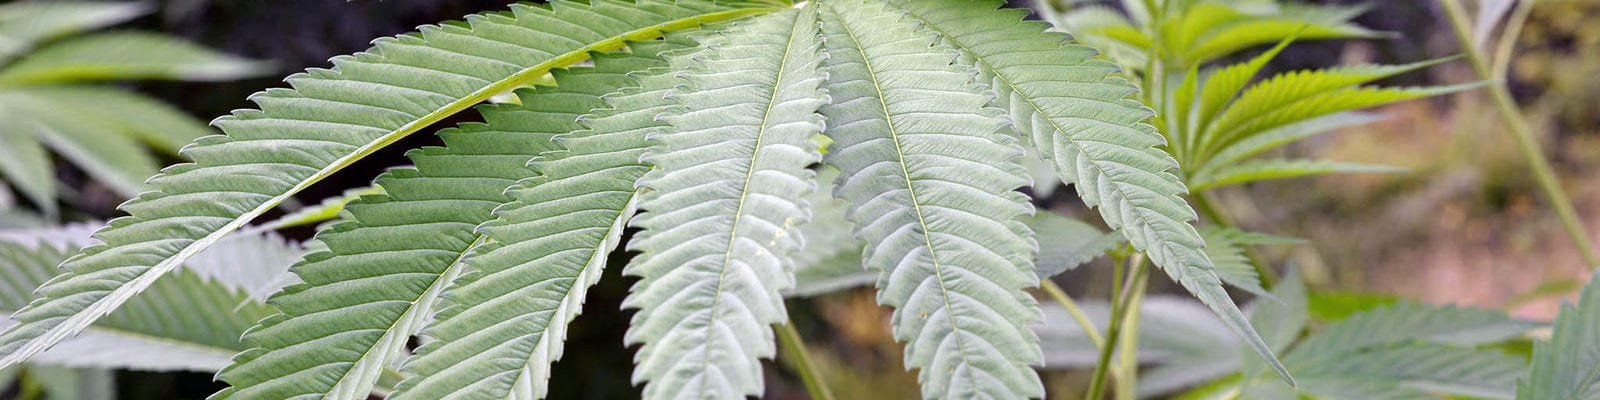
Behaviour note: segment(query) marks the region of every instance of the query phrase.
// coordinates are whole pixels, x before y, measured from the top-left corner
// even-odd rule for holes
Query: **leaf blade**
[[[150,182],[162,191],[149,192],[121,207],[134,216],[120,219],[96,235],[108,244],[89,248],[66,265],[69,273],[40,289],[42,301],[13,315],[24,322],[0,334],[0,366],[13,365],[79,331],[187,259],[298,192],[387,145],[496,94],[544,75],[548,70],[586,59],[590,51],[614,49],[627,40],[656,37],[663,30],[683,29],[705,22],[765,12],[767,6],[744,8],[693,2],[664,3],[654,0],[633,4],[559,2],[551,9],[523,5],[513,6],[515,19],[501,14],[469,19],[469,25],[424,26],[423,33],[378,40],[374,51],[335,59],[335,69],[315,69],[288,79],[297,90],[270,90],[253,98],[264,110],[244,110],[214,122],[230,135],[203,138],[184,152],[196,162],[170,167]],[[519,22],[537,30],[557,30],[579,20],[614,20],[600,15],[588,7],[655,11],[655,18],[599,24],[611,31],[607,34],[590,33],[592,41],[533,44],[519,52],[499,53],[510,61],[475,55],[473,48],[503,48],[511,45],[473,36],[476,31],[493,36],[508,35]],[[260,152],[280,157],[263,160],[250,149],[264,145],[293,144],[299,153]],[[122,279],[96,281],[86,275],[112,269],[121,271]],[[164,230],[182,237],[147,239],[138,233]],[[341,85],[391,88],[382,92],[337,90]],[[540,46],[551,46],[546,57],[518,58]],[[119,255],[142,249],[156,256],[137,260]],[[237,170],[270,170],[282,176],[239,174]],[[51,300],[83,294],[77,304]],[[337,129],[345,133],[331,138],[318,134]]]

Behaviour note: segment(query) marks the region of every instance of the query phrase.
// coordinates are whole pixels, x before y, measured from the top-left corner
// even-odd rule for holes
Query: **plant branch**
[[[1600,258],[1590,240],[1583,225],[1569,199],[1561,187],[1552,167],[1510,92],[1504,76],[1496,76],[1491,63],[1473,43],[1470,23],[1465,9],[1459,0],[1440,0],[1463,52],[1481,79],[1488,81],[1487,89],[1491,99],[1504,121],[1549,204],[1560,220],[1569,238],[1577,248],[1580,254],[1591,269],[1600,268]],[[1509,58],[1508,50],[1501,56]]]
[[[1077,303],[1068,296],[1065,291],[1049,279],[1044,279],[1041,283],[1041,290],[1063,307],[1084,331],[1093,344],[1099,349],[1105,347],[1105,340],[1094,323],[1086,314]]]
[[[1127,314],[1124,318],[1117,364],[1112,372],[1116,385],[1115,398],[1119,400],[1135,400],[1137,394],[1138,354],[1140,323],[1142,304],[1148,284],[1148,268],[1139,268],[1135,273],[1131,281],[1133,285],[1128,292],[1126,303],[1123,308]]]
[[[805,342],[791,322],[790,323],[774,325],[774,328],[778,335],[779,343],[789,361],[813,400],[835,400],[829,388],[822,382],[820,372],[810,358],[805,347]]]
[[[1191,197],[1200,213],[1213,223],[1223,227],[1237,228],[1236,223],[1216,206],[1208,191],[1191,192]],[[1246,256],[1258,274],[1263,288],[1270,289],[1279,279],[1277,274],[1266,260],[1253,246],[1241,246]]]
[[[1135,254],[1125,260],[1118,258],[1114,264],[1114,290],[1110,322],[1106,337],[1107,342],[1100,349],[1099,358],[1093,373],[1088,391],[1085,398],[1092,400],[1102,399],[1108,374],[1112,367],[1112,355],[1119,348],[1118,344],[1122,336],[1123,324],[1129,314],[1128,307],[1131,301],[1131,292],[1135,291],[1134,281],[1141,280],[1145,275],[1145,270],[1142,266],[1144,258],[1142,254]],[[1119,379],[1132,380],[1136,378],[1131,375],[1119,376]],[[1122,279],[1125,268],[1130,275],[1126,280]]]

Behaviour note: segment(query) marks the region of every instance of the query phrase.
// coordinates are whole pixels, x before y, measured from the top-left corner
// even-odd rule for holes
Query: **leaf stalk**
[[[1459,0],[1440,0],[1463,52],[1479,77],[1489,83],[1486,87],[1493,104],[1503,118],[1505,124],[1547,201],[1560,220],[1566,233],[1590,269],[1600,269],[1600,257],[1587,234],[1586,230],[1554,172],[1554,168],[1543,153],[1542,147],[1534,135],[1525,116],[1520,110],[1509,90],[1502,68],[1498,75],[1490,60],[1473,43],[1470,23],[1465,9]],[[1512,50],[1502,50],[1499,56],[1509,60]],[[1501,37],[1501,42],[1512,41],[1514,37]],[[1513,32],[1521,24],[1514,21]],[[1502,43],[1502,49],[1510,45]]]

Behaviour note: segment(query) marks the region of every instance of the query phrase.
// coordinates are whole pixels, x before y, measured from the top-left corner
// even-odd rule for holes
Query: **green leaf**
[[[1153,113],[1138,102],[1127,98],[1137,88],[1113,75],[1115,66],[1091,58],[1096,52],[1086,47],[1067,44],[1067,36],[1044,32],[1045,24],[1020,20],[1025,10],[995,11],[999,1],[970,2],[949,0],[901,2],[913,17],[922,21],[973,59],[980,73],[998,92],[997,104],[1009,112],[1016,131],[1046,158],[1054,161],[1062,181],[1075,184],[1084,203],[1097,207],[1108,225],[1123,234],[1135,248],[1145,252],[1156,265],[1210,307],[1265,359],[1276,360],[1224,290],[1211,262],[1203,253],[1204,241],[1189,222],[1198,217],[1180,196],[1187,189],[1170,170],[1178,166],[1171,156],[1156,148],[1166,142],[1153,126],[1143,123]],[[1276,368],[1288,379],[1287,370]]]
[[[144,180],[158,171],[160,164],[120,127],[109,121],[73,112],[82,106],[61,107],[56,104],[58,89],[42,87],[38,88],[14,88],[0,92],[0,108],[7,110],[7,116],[18,120],[20,124],[34,125],[33,135],[50,149],[84,170],[91,176],[124,196],[132,197],[149,190]]]
[[[1297,269],[1291,268],[1281,281],[1272,290],[1269,297],[1252,302],[1247,312],[1251,322],[1262,334],[1264,339],[1274,351],[1280,353],[1288,349],[1289,345],[1295,342],[1309,321],[1309,307],[1306,287],[1299,274]],[[1242,357],[1248,361],[1250,357]]]
[[[1274,47],[1245,62],[1226,66],[1207,76],[1199,90],[1197,109],[1198,113],[1194,124],[1196,129],[1203,129],[1223,113],[1240,93],[1254,78],[1264,66],[1282,52],[1295,39],[1291,37],[1281,41]],[[1198,133],[1185,138],[1190,141],[1186,143],[1185,151],[1191,153],[1197,150],[1195,141],[1200,137]]]
[[[1347,127],[1359,126],[1384,119],[1381,115],[1352,111],[1347,111],[1303,120],[1260,132],[1227,146],[1208,159],[1197,169],[1197,174],[1208,174],[1215,170],[1269,150],[1306,138]]]
[[[151,12],[153,8],[149,3],[134,1],[96,2],[76,2],[54,1],[29,2],[25,1],[0,5],[0,61],[4,61],[31,48],[39,42],[70,34],[117,24]]]
[[[1190,180],[1191,190],[1198,191],[1265,180],[1282,179],[1331,174],[1360,173],[1397,173],[1406,172],[1404,168],[1379,165],[1308,159],[1268,159],[1247,161],[1222,167],[1213,172],[1196,176]]]
[[[820,196],[812,197],[814,218],[800,228],[806,243],[804,249],[796,255],[796,287],[790,292],[789,296],[806,297],[871,284],[877,276],[875,272],[863,270],[861,258],[863,243],[850,235],[851,225],[844,215],[845,204],[831,197],[833,175],[829,173],[818,174]],[[1116,233],[1107,233],[1087,223],[1051,212],[1040,212],[1028,220],[1028,224],[1035,233],[1040,249],[1036,262],[1036,274],[1045,279],[1076,268],[1104,255],[1123,244],[1126,240]]]
[[[1105,232],[1090,224],[1052,212],[1039,212],[1029,222],[1040,246],[1036,272],[1041,279],[1047,279],[1064,272],[1072,270],[1097,258],[1122,245],[1125,240],[1120,234]]]
[[[541,397],[545,391],[551,363],[562,357],[567,324],[579,313],[588,288],[600,278],[608,255],[617,245],[637,203],[636,181],[650,169],[639,158],[649,146],[646,135],[667,130],[666,123],[655,119],[673,104],[664,95],[678,82],[663,70],[667,65],[661,55],[694,45],[673,34],[669,40],[631,43],[631,53],[598,58],[596,66],[610,73],[632,70],[638,81],[625,75],[599,80],[572,80],[567,83],[609,83],[626,87],[601,97],[605,102],[577,120],[582,126],[553,138],[559,147],[535,157],[530,165],[536,173],[505,191],[513,200],[496,208],[491,219],[478,227],[477,233],[489,239],[466,258],[467,270],[442,293],[433,321],[419,335],[430,339],[401,368],[412,376],[402,381],[392,399],[435,399],[456,395],[475,398]]]
[[[1549,399],[1593,399],[1600,396],[1600,274],[1594,274],[1582,292],[1576,304],[1562,304],[1550,341],[1536,343],[1530,377],[1518,383],[1516,397],[1520,400]]]
[[[1292,363],[1337,356],[1364,348],[1416,341],[1420,341],[1458,346],[1473,346],[1501,341],[1523,335],[1538,325],[1534,323],[1515,319],[1497,311],[1460,307],[1451,305],[1443,306],[1427,305],[1407,302],[1400,303],[1356,314],[1329,326],[1300,343],[1284,360]]]
[[[47,87],[33,87],[22,90],[35,111],[35,116],[49,116],[53,119],[94,123],[97,132],[105,134],[119,134],[139,141],[168,154],[177,154],[181,147],[203,136],[213,134],[212,129],[183,111],[153,98],[130,91],[111,87],[79,86],[51,86]]]
[[[1355,314],[1400,303],[1402,299],[1393,295],[1354,291],[1317,291],[1309,295],[1309,310],[1314,319],[1326,321],[1334,321],[1346,319]]]
[[[0,71],[0,86],[38,85],[113,80],[155,79],[194,81],[215,81],[236,79],[272,72],[268,64],[223,54],[177,38],[158,34],[133,32],[121,32],[90,35],[69,39],[46,46],[23,57]]]
[[[878,273],[864,268],[862,259],[865,243],[852,235],[853,225],[845,214],[849,203],[833,197],[834,190],[839,171],[831,166],[820,166],[815,179],[818,189],[808,198],[812,212],[812,219],[799,227],[801,237],[805,238],[803,248],[792,257],[795,265],[795,285],[785,295],[793,297],[807,297],[872,284],[876,279]]]
[[[1339,396],[1343,389],[1319,383],[1325,380],[1343,382],[1358,381],[1367,384],[1392,384],[1394,393],[1383,398],[1409,397],[1418,398],[1435,398],[1441,393],[1487,399],[1512,399],[1517,377],[1525,370],[1526,360],[1490,349],[1481,350],[1429,343],[1414,343],[1387,346],[1320,359],[1316,362],[1294,367],[1295,376],[1302,378],[1304,392],[1333,399],[1344,398],[1355,400],[1365,397]]]
[[[511,12],[474,15],[465,23],[421,27],[422,32],[378,40],[371,51],[333,59],[334,69],[313,69],[286,79],[295,89],[273,89],[252,97],[262,110],[242,110],[213,122],[229,135],[204,137],[184,150],[194,163],[169,167],[150,181],[157,188],[120,207],[133,216],[116,220],[95,236],[106,244],[89,247],[65,266],[67,272],[39,290],[41,300],[13,315],[22,323],[0,334],[0,367],[16,364],[85,328],[188,258],[305,188],[385,146],[501,92],[542,77],[550,70],[586,59],[590,52],[616,49],[628,40],[655,38],[661,32],[768,11],[770,6],[750,4],[716,5],[698,1],[639,0],[638,4],[606,1],[584,4],[562,1],[551,6],[514,5]]]
[[[407,154],[417,167],[391,170],[375,180],[382,192],[362,196],[346,206],[346,219],[323,228],[317,237],[329,250],[312,254],[294,270],[305,283],[291,287],[271,300],[283,313],[263,322],[244,339],[256,348],[240,355],[219,377],[233,385],[215,398],[286,398],[302,393],[328,393],[340,398],[361,398],[370,392],[386,365],[395,364],[406,343],[433,314],[438,295],[468,267],[461,261],[488,239],[474,229],[492,218],[493,209],[513,199],[505,192],[517,182],[538,174],[526,165],[533,155],[558,149],[550,139],[581,128],[577,117],[604,105],[601,96],[633,83],[627,74],[639,68],[636,58],[650,58],[623,53],[594,55],[595,66],[552,71],[557,86],[518,90],[519,102],[478,107],[487,123],[472,123],[439,132],[446,146],[425,148]]]
[[[635,355],[634,382],[645,382],[643,399],[738,398],[764,394],[761,360],[775,356],[775,341],[770,325],[788,323],[781,291],[793,286],[793,255],[804,242],[796,228],[810,219],[810,205],[802,200],[816,188],[810,165],[822,160],[813,139],[824,127],[817,109],[828,100],[820,87],[826,76],[818,69],[822,60],[814,6],[797,11],[770,14],[700,38],[702,51],[674,58],[672,65],[684,83],[671,97],[683,106],[681,113],[661,117],[672,125],[672,132],[650,136],[658,145],[641,159],[657,167],[639,182],[647,190],[640,200],[641,213],[632,224],[643,229],[628,245],[641,253],[622,272],[640,277],[622,306],[636,309],[624,342],[643,345]]]
[[[1024,152],[999,132],[1002,123],[980,86],[970,83],[971,69],[950,63],[958,54],[880,2],[828,1],[822,24],[828,49],[828,91],[834,102],[822,108],[830,123],[828,134],[836,142],[824,159],[842,171],[835,195],[849,201],[858,236],[870,243],[863,257],[869,269],[878,271],[879,303],[895,308],[893,320],[895,338],[906,343],[906,367],[918,369],[924,398],[1035,398],[1044,396],[1043,384],[1031,366],[1042,362],[1037,338],[1028,327],[1040,318],[1036,302],[1022,290],[1039,284],[1031,261],[1037,249],[1023,218],[1034,210],[1024,195],[1014,190],[1028,182],[1026,172],[1015,160]]]
[[[1224,147],[1263,131],[1325,115],[1418,98],[1450,93],[1475,87],[1479,84],[1436,87],[1400,88],[1357,87],[1362,84],[1420,69],[1448,61],[1451,57],[1403,65],[1364,65],[1289,72],[1276,75],[1246,89],[1208,125],[1200,138],[1200,150],[1210,155]],[[1217,100],[1204,95],[1204,101]]]
[[[123,308],[98,321],[81,335],[67,340],[33,359],[33,363],[84,368],[116,368],[163,371],[169,370],[214,371],[226,364],[230,356],[243,348],[237,338],[256,321],[270,314],[270,308],[252,293],[276,289],[289,264],[300,255],[299,249],[273,237],[246,236],[232,238],[193,259],[175,274],[158,281],[144,293],[134,298]],[[0,264],[6,265],[6,274],[0,274],[0,313],[9,314],[26,305],[33,290],[54,275],[58,264],[87,242],[90,230],[81,227],[19,233],[0,238]]]
[[[55,200],[56,182],[53,165],[44,147],[35,136],[37,126],[30,121],[19,118],[7,108],[0,108],[0,177],[17,187],[43,214],[54,215],[58,211]]]

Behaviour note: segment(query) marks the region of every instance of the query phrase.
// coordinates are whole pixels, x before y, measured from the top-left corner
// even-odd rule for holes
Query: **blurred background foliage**
[[[1218,192],[1222,205],[1249,230],[1308,239],[1309,245],[1262,248],[1269,258],[1296,263],[1310,288],[1313,318],[1334,318],[1401,298],[1508,309],[1521,318],[1553,319],[1560,297],[1572,294],[1585,271],[1565,240],[1554,217],[1542,207],[1536,189],[1485,96],[1470,92],[1396,104],[1377,109],[1389,119],[1295,144],[1280,152],[1290,155],[1399,166],[1410,170],[1401,174],[1341,175],[1227,188]],[[113,29],[168,33],[239,58],[272,61],[271,71],[228,82],[113,81],[108,86],[152,96],[202,121],[249,105],[245,98],[303,67],[325,66],[328,57],[362,51],[373,38],[407,32],[418,26],[503,7],[506,1],[476,0],[162,0],[143,3],[153,10]],[[1519,42],[1511,71],[1513,92],[1528,113],[1588,227],[1600,226],[1600,81],[1600,0],[1545,0],[1535,9]],[[888,309],[877,306],[870,289],[840,292],[798,301],[791,316],[806,337],[841,399],[911,399],[917,396],[914,374],[901,370],[901,348],[889,334]],[[1392,34],[1380,40],[1305,41],[1289,47],[1261,74],[1359,63],[1402,64],[1457,54],[1457,45],[1434,1],[1317,0],[1312,3],[1369,4],[1373,9],[1354,20],[1363,27]],[[627,380],[632,353],[618,345],[628,317],[623,312],[591,312],[575,320],[568,346],[584,349],[581,357],[569,357],[557,366],[551,398],[634,398],[637,390]],[[76,194],[62,213],[67,220],[109,219],[128,190],[96,178],[79,164],[57,154],[49,159],[58,183]],[[440,144],[433,135],[415,135],[300,194],[299,202],[310,205],[365,185],[385,168],[404,163],[403,149]],[[123,398],[201,398],[217,389],[209,374],[118,372],[116,389]],[[1468,65],[1455,61],[1378,82],[1384,86],[1445,85],[1477,80]],[[1079,268],[1055,279],[1076,297],[1106,298],[1109,268]],[[618,309],[628,282],[611,276],[591,291],[589,302],[596,310]],[[1070,400],[1080,393],[1088,371],[1046,371],[1051,392]],[[1058,191],[1039,200],[1040,208],[1074,216],[1091,216],[1069,191]],[[804,398],[794,378],[768,379],[770,399]],[[300,226],[283,231],[292,239],[309,239],[312,227]],[[160,164],[177,161],[168,148],[150,153]],[[1173,284],[1153,281],[1152,293],[1175,293]],[[476,118],[476,113],[463,113],[440,127]],[[1551,280],[1545,295],[1523,296]],[[0,396],[7,399],[26,394],[14,386]],[[103,373],[75,379],[109,380]],[[768,368],[770,374],[787,374],[788,369]]]

